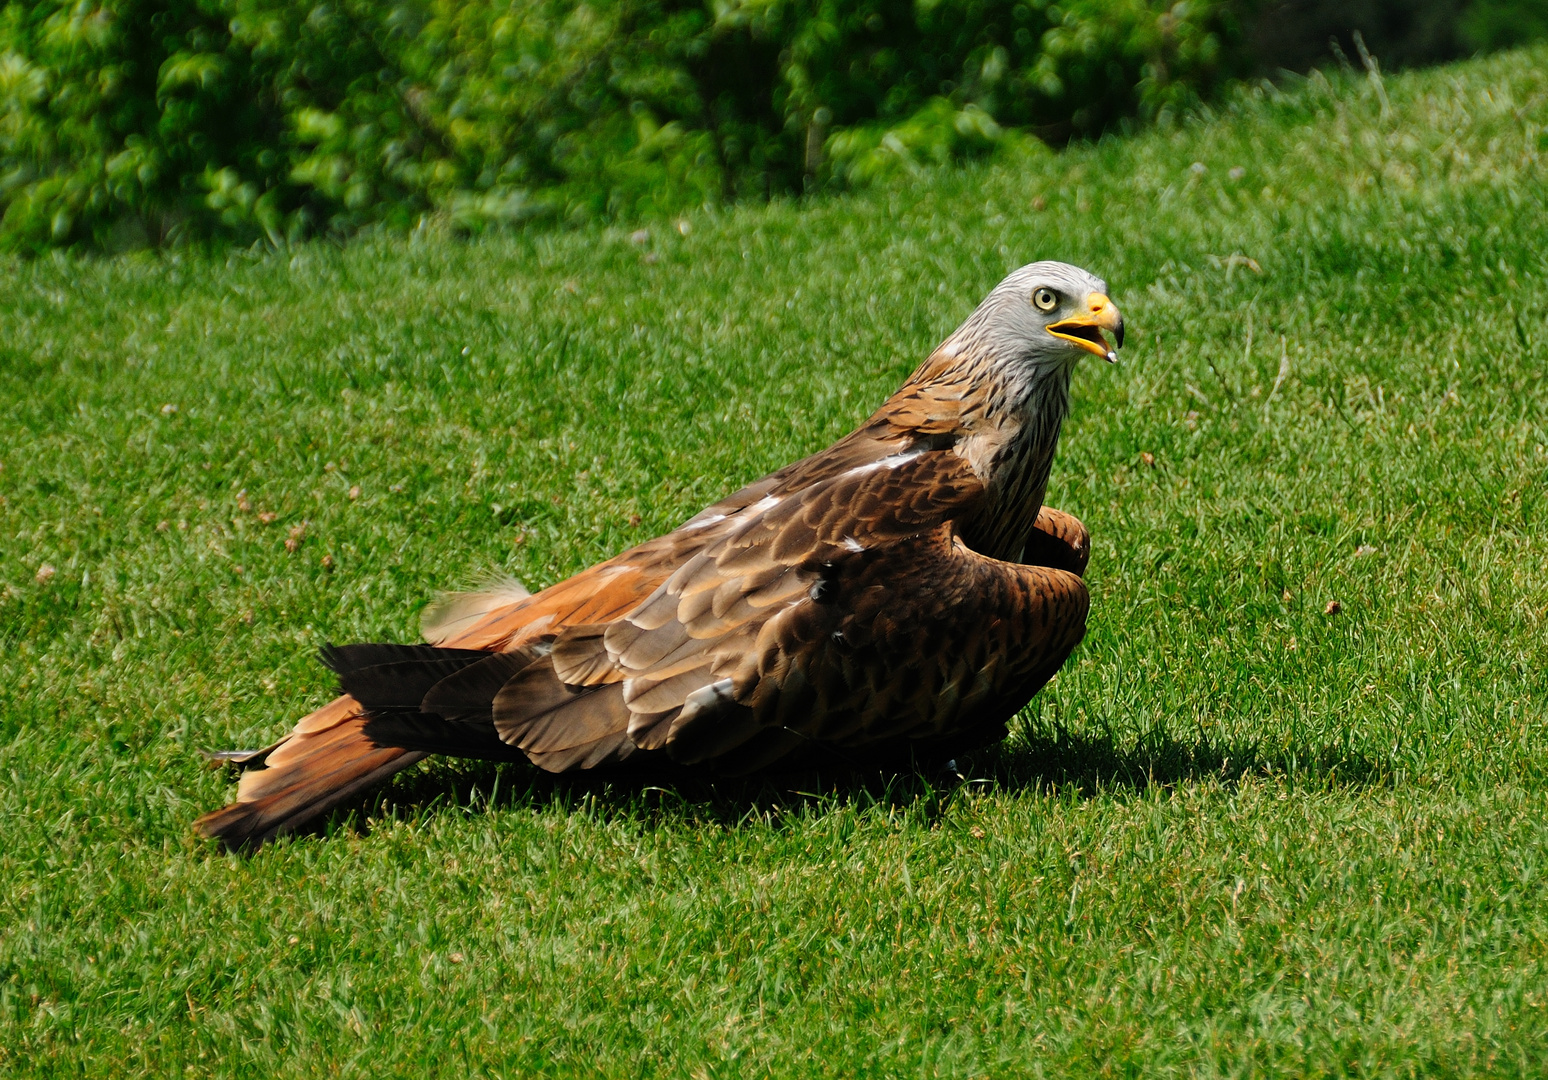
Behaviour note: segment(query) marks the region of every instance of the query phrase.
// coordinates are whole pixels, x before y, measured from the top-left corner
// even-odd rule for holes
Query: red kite
[[[1075,365],[1086,354],[1116,360],[1102,331],[1123,342],[1123,322],[1102,281],[1073,266],[1045,261],[1013,271],[868,420],[833,446],[755,482],[658,537],[531,596],[517,586],[459,596],[427,612],[424,645],[363,644],[327,648],[322,660],[339,675],[341,694],[266,750],[216,755],[244,767],[235,802],[198,819],[199,832],[235,844],[265,842],[432,753],[532,763],[553,773],[661,758],[728,776],[787,766],[825,754],[856,763],[932,753],[944,759],[1004,737],[1007,722],[1053,676],[1083,636],[1089,596],[1082,579],[1090,538],[1078,519],[1042,506]]]

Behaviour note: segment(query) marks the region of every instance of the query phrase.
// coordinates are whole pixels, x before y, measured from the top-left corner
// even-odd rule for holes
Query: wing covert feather
[[[516,675],[496,697],[499,736],[547,767],[619,758],[620,749],[666,749],[679,761],[723,760],[752,767],[803,742],[851,749],[892,738],[927,739],[947,731],[971,710],[1002,709],[1045,667],[1051,673],[1083,634],[1087,597],[1079,578],[1089,546],[1078,520],[1048,510],[1038,518],[1040,566],[1004,563],[976,554],[955,537],[951,524],[984,497],[983,484],[951,444],[890,439],[864,429],[836,447],[764,478],[688,520],[681,528],[487,617],[444,644],[512,650],[540,639],[553,642],[548,658]]]

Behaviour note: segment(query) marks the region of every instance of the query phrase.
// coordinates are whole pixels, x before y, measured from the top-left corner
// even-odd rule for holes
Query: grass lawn
[[[277,253],[0,262],[0,1074],[42,1076],[1544,1076],[1548,1053],[1548,49],[1368,83],[1363,77],[1244,97],[1195,124],[957,171],[850,198],[693,216],[684,223],[490,239],[390,239]],[[418,611],[434,592],[504,570],[540,587],[675,524],[721,493],[837,438],[871,410],[1012,266],[1062,258],[1106,276],[1132,330],[1122,366],[1084,365],[1049,496],[1093,531],[1090,634],[1005,746],[963,764],[967,784],[923,778],[813,795],[548,783],[519,768],[429,764],[316,834],[236,858],[191,837],[190,821],[232,791],[196,750],[262,744],[332,693],[314,652],[326,641],[416,639]]]

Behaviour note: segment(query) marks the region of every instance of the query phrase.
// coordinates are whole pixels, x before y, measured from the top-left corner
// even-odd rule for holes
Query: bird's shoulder
[[[431,636],[436,643],[482,648],[507,648],[566,627],[617,620],[693,563],[693,573],[757,580],[777,566],[811,565],[883,547],[931,529],[971,511],[984,494],[984,484],[961,449],[974,419],[953,386],[907,384],[852,433],[825,449],[775,471],[717,501],[672,530],[629,549],[531,597],[491,603],[452,632]]]
[[[883,476],[887,487],[932,490],[948,505],[982,492],[962,445],[981,431],[984,422],[966,387],[951,380],[920,380],[915,376],[851,433],[825,449],[783,467],[738,490],[690,518],[672,534],[702,530],[752,510],[758,513],[792,497],[811,499],[851,492],[856,486],[872,490]],[[852,482],[869,475],[878,479],[858,485]]]

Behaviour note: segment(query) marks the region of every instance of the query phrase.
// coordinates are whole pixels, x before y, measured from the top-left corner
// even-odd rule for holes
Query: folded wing
[[[565,626],[553,637],[549,652],[499,692],[492,714],[499,737],[544,764],[543,756],[593,743],[602,724],[620,725],[631,750],[662,751],[683,763],[714,762],[735,772],[761,767],[809,743],[861,758],[875,745],[943,739],[965,723],[1002,723],[1061,663],[1083,633],[1088,595],[1078,575],[1062,569],[998,562],[970,550],[954,534],[950,521],[983,492],[968,464],[948,449],[913,448],[840,470],[799,488],[772,485],[756,501],[713,521],[715,533],[644,598],[614,619]]]

